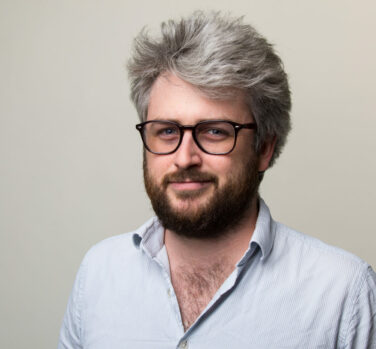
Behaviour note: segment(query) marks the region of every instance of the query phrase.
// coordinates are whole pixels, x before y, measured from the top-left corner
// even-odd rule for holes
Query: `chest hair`
[[[233,270],[234,266],[227,263],[220,262],[206,267],[194,267],[190,266],[178,267],[171,272],[172,282],[179,305],[184,328],[186,330],[193,324],[205,308],[223,283]]]

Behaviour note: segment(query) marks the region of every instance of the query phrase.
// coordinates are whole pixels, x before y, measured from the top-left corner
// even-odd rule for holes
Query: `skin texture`
[[[178,219],[193,220],[209,208],[220,202],[220,206],[228,204],[231,194],[240,195],[246,188],[250,188],[241,207],[236,209],[242,211],[221,230],[217,225],[208,236],[209,226],[186,225],[184,233],[167,228],[165,232],[165,243],[169,259],[172,283],[179,303],[184,329],[189,328],[206,306],[220,286],[233,270],[247,248],[254,229],[258,211],[257,206],[258,171],[266,171],[273,152],[274,141],[265,144],[260,154],[255,154],[253,147],[253,130],[241,130],[238,135],[237,144],[232,153],[225,155],[212,155],[202,152],[194,142],[190,131],[185,132],[181,145],[175,153],[167,155],[156,155],[146,151],[144,161],[145,185],[153,204],[161,200],[168,204],[170,210]],[[226,119],[241,123],[253,122],[253,120],[240,92],[235,99],[221,101],[208,99],[192,86],[170,73],[158,77],[151,90],[147,120],[165,120],[176,121],[183,125],[193,125],[202,120]],[[231,188],[222,195],[226,188]]]

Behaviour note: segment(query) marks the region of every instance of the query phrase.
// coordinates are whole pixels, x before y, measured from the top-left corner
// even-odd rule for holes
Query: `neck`
[[[212,239],[197,239],[181,236],[172,231],[166,229],[165,234],[165,244],[169,259],[171,270],[182,267],[197,268],[205,268],[213,266],[219,263],[225,263],[233,268],[244,254],[248,248],[256,223],[258,212],[257,198],[255,198],[250,208],[244,217],[242,221],[237,224],[229,231],[225,232],[220,238]]]

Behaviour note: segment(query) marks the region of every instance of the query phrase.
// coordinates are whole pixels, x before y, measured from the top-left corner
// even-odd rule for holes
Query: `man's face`
[[[253,147],[254,130],[241,130],[238,134],[236,148],[228,155],[215,155],[207,154],[200,150],[193,140],[191,131],[185,131],[181,145],[174,153],[167,155],[157,155],[146,151],[144,161],[144,172],[145,186],[155,211],[165,228],[185,236],[199,238],[207,238],[219,236],[230,228],[235,226],[251,208],[251,204],[257,193],[258,183],[258,171],[265,170],[264,164],[254,152]],[[241,94],[236,98],[224,101],[212,100],[205,97],[189,84],[172,74],[158,77],[151,90],[148,111],[147,120],[166,120],[178,122],[182,125],[195,125],[198,121],[221,119],[230,120],[241,124],[252,122],[252,118]]]

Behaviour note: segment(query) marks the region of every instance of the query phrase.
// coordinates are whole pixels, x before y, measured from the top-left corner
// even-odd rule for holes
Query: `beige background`
[[[56,348],[59,329],[75,273],[85,252],[92,244],[109,236],[133,230],[152,214],[141,180],[141,142],[134,128],[136,114],[128,98],[129,91],[124,65],[128,56],[132,38],[146,23],[156,28],[160,21],[198,8],[231,10],[234,15],[243,15],[275,44],[289,74],[293,96],[293,129],[287,147],[275,167],[267,174],[261,190],[275,218],[297,229],[354,252],[376,267],[374,213],[376,197],[375,131],[376,31],[376,1],[319,0],[313,1],[291,0],[225,1],[215,0],[182,2],[162,0],[153,1],[1,0],[0,5],[0,234],[0,348]]]

